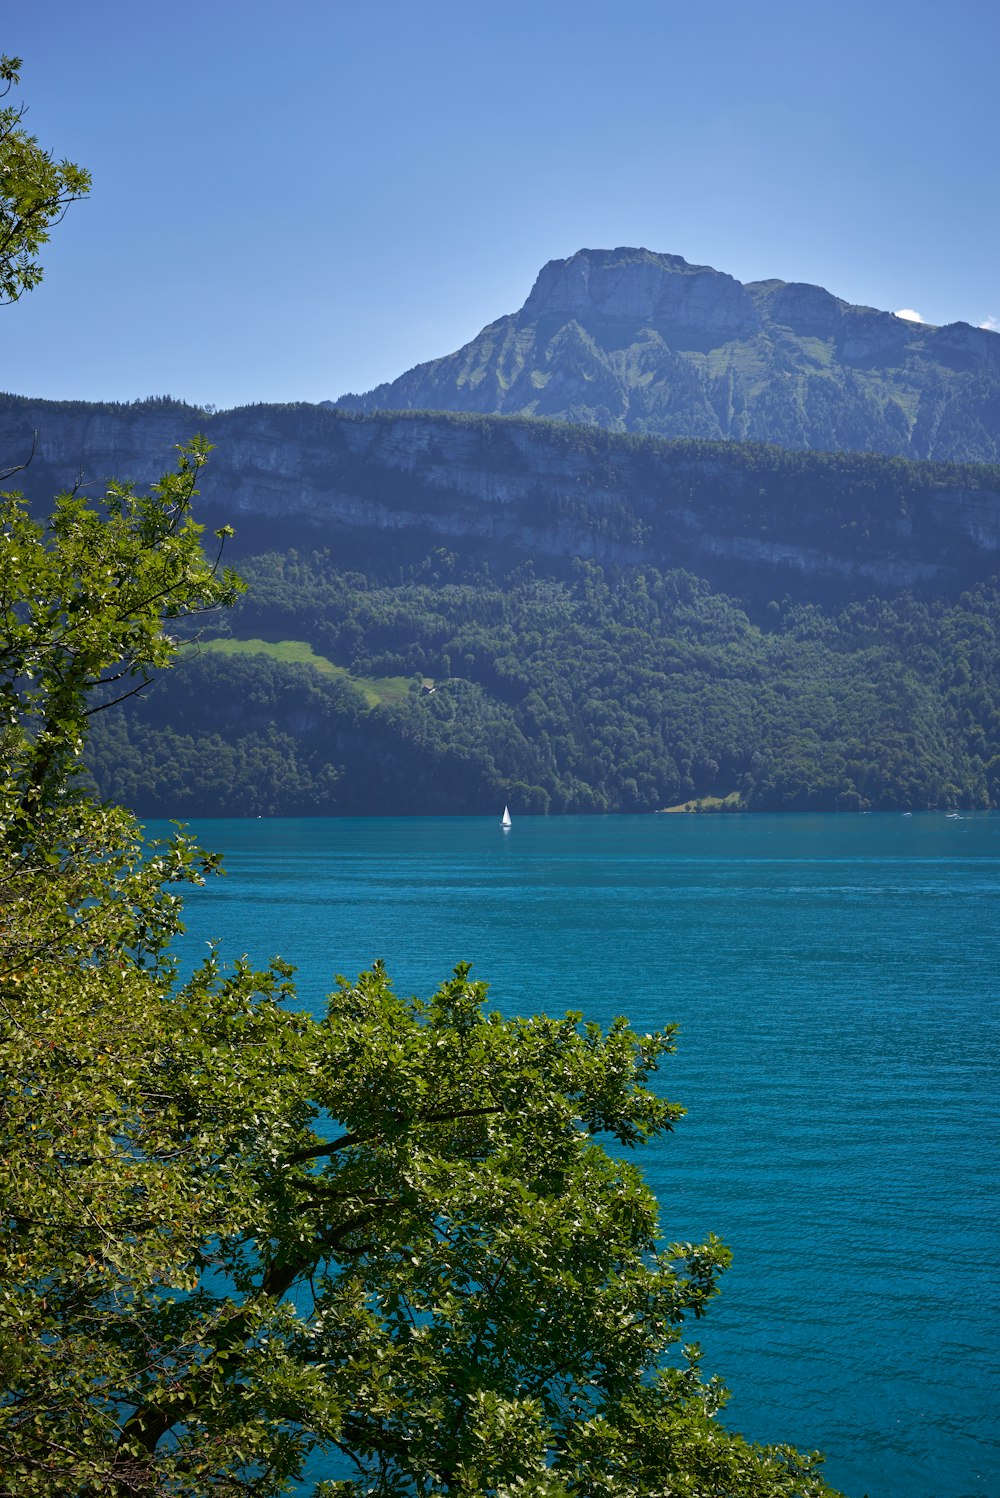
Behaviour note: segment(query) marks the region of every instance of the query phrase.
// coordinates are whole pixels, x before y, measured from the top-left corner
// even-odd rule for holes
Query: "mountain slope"
[[[295,551],[245,559],[249,590],[235,614],[222,621],[236,639],[188,649],[179,665],[118,713],[97,715],[89,760],[103,794],[158,815],[425,814],[523,812],[651,811],[708,796],[754,809],[861,810],[1000,805],[1000,593],[981,587],[951,605],[906,597],[853,602],[839,610],[774,602],[756,623],[731,600],[685,572],[648,567],[605,570],[583,561],[562,581],[525,566],[504,577],[465,570],[444,550],[386,583],[340,567],[330,553]],[[409,690],[371,706],[357,679],[408,676]],[[313,653],[346,668],[337,674],[287,662],[289,639],[309,643]]]
[[[214,414],[166,401],[121,407],[0,399],[0,451],[10,464],[36,450],[29,467],[11,481],[29,490],[40,511],[81,472],[92,493],[109,473],[146,482],[171,463],[171,448],[201,428],[215,445],[196,510],[207,525],[236,524],[235,560],[251,585],[236,612],[207,626],[232,632],[230,640],[185,655],[149,692],[96,719],[90,764],[103,794],[159,815],[483,812],[652,810],[698,797],[737,797],[748,808],[868,808],[1000,805],[1000,597],[1000,469],[912,463],[881,455],[796,453],[754,444],[673,442],[528,419],[405,413],[363,416],[309,407],[259,407]],[[396,677],[396,695],[363,690]]]
[[[419,366],[363,395],[346,395],[334,404],[344,410],[438,410],[545,417],[664,437],[763,441],[797,449],[877,451],[911,457],[967,462],[1000,460],[1000,335],[962,323],[936,328],[843,301],[819,287],[773,280],[743,285],[728,274],[642,249],[620,248],[612,251],[586,250],[545,265],[521,311],[502,317],[453,354]]]

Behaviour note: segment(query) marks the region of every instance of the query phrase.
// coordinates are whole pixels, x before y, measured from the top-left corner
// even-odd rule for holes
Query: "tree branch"
[[[167,1406],[152,1400],[134,1410],[121,1429],[113,1469],[121,1491],[121,1476],[138,1458],[149,1463],[159,1442],[173,1427],[195,1414],[205,1386],[210,1387],[214,1366],[223,1362],[242,1360],[245,1350],[242,1344],[249,1331],[251,1305],[247,1304],[225,1323],[212,1340],[210,1356],[189,1376],[187,1388],[183,1388],[184,1380],[178,1379],[170,1387],[171,1398]],[[312,1269],[318,1260],[335,1251],[346,1237],[373,1217],[374,1211],[369,1209],[324,1234],[291,1258],[273,1263],[265,1270],[257,1297],[280,1300],[297,1280]]]
[[[153,677],[146,677],[139,685],[115,698],[83,710],[81,715],[86,718],[123,702],[143,691],[153,683]]]
[[[10,478],[17,473],[25,470],[30,464],[35,456],[37,444],[37,430],[33,430],[32,444],[29,456],[26,460],[6,470],[0,472],[0,483],[4,483]]]
[[[356,1131],[351,1131],[330,1142],[322,1141],[317,1145],[297,1151],[286,1157],[285,1164],[294,1164],[331,1155],[354,1144],[366,1144],[378,1139],[379,1135],[363,1135]],[[460,1121],[464,1119],[499,1114],[505,1111],[498,1104],[476,1108],[415,1117],[411,1122],[421,1124],[430,1124]],[[405,1122],[400,1116],[397,1122]]]

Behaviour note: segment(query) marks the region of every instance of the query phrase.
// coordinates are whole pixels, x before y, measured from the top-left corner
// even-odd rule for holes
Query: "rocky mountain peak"
[[[1000,336],[962,323],[939,328],[845,301],[818,285],[774,279],[743,283],[725,272],[639,247],[583,250],[544,265],[522,309],[497,318],[461,349],[422,365],[365,394],[343,396],[335,404],[346,410],[438,410],[539,417],[669,438],[756,440],[796,449],[863,450],[953,461],[1000,461]]]
[[[691,265],[681,257],[657,253],[641,248],[620,247],[613,250],[581,250],[566,259],[547,262],[518,316],[519,325],[575,319],[586,325],[596,320],[634,323],[667,329],[695,329],[731,336],[754,331],[760,320],[752,299],[738,280],[709,266]]]

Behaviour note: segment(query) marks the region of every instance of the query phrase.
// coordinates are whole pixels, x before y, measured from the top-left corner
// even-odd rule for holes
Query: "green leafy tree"
[[[9,496],[0,525],[3,732],[0,1032],[3,1059],[0,1188],[6,1218],[0,1252],[0,1494],[280,1494],[309,1457],[330,1473],[329,1494],[824,1494],[812,1457],[747,1444],[715,1422],[724,1391],[698,1374],[696,1352],[668,1360],[686,1319],[702,1315],[728,1256],[718,1241],[660,1249],[655,1202],[634,1168],[600,1141],[628,1150],[670,1130],[681,1111],[647,1086],[672,1034],[635,1036],[621,1020],[605,1034],[574,1016],[510,1020],[484,1011],[484,989],[461,967],[429,1002],[396,998],[382,968],[338,985],[320,1021],[290,1009],[289,969],[224,968],[214,955],[182,983],[169,944],[181,925],[177,883],[204,877],[215,862],[183,840],[148,849],[133,818],[81,795],[79,762],[89,716],[170,663],[176,620],[232,598],[237,582],[204,555],[189,504],[206,446],[196,441],[149,496],[112,485],[101,509],[64,495],[44,530]]]
[[[197,439],[149,495],[113,483],[97,505],[67,493],[42,527],[14,494],[0,508],[0,1498],[271,1496],[288,1491],[310,1458],[326,1495],[450,1494],[818,1498],[827,1492],[811,1456],[748,1444],[716,1423],[723,1389],[699,1374],[695,1349],[671,1362],[686,1319],[701,1316],[728,1256],[718,1241],[661,1249],[654,1201],[624,1153],[670,1130],[681,1111],[647,1085],[673,1035],[635,1036],[621,1020],[604,1033],[578,1017],[509,1019],[484,1011],[484,989],[461,966],[429,1001],[397,998],[382,967],[337,986],[321,1020],[294,1010],[290,968],[224,967],[215,954],[184,980],[170,946],[182,923],[178,886],[204,878],[218,863],[183,836],[151,846],[129,813],[87,799],[80,761],[90,721],[171,664],[180,620],[234,599],[238,580],[205,554],[190,504],[208,446]]]
[[[41,148],[36,138],[22,128],[25,112],[24,106],[7,105],[0,108],[0,305],[12,302],[41,282],[43,271],[36,254],[48,240],[50,228],[62,218],[69,204],[88,194],[91,183],[90,174],[68,160],[57,161],[52,153]],[[21,58],[0,56],[0,98],[5,98],[20,79]]]

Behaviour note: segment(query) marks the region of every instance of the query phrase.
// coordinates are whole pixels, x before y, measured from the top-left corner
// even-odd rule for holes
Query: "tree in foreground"
[[[0,1495],[279,1494],[304,1468],[330,1475],[324,1494],[823,1495],[814,1458],[742,1442],[714,1419],[724,1395],[690,1351],[673,1360],[686,1321],[701,1316],[728,1256],[717,1240],[660,1251],[655,1202],[624,1153],[669,1130],[681,1111],[648,1087],[672,1033],[637,1036],[620,1020],[605,1033],[574,1016],[509,1020],[484,1009],[485,990],[461,966],[429,1001],[397,998],[382,967],[337,986],[320,1021],[295,1010],[289,968],[225,967],[214,955],[183,980],[170,944],[181,927],[178,887],[215,866],[183,837],[150,848],[131,815],[87,800],[78,766],[90,715],[136,689],[173,655],[176,620],[234,597],[236,580],[204,556],[189,504],[206,447],[196,441],[150,496],[112,485],[99,507],[67,494],[44,529],[11,497],[0,512],[0,708],[3,738],[0,899],[0,1198],[5,1203],[0,1269]]]
[[[14,301],[41,282],[43,271],[36,254],[48,240],[50,228],[62,218],[69,204],[88,194],[91,183],[90,174],[68,159],[59,161],[23,128],[25,107],[0,104],[0,306]],[[0,57],[0,100],[6,97],[20,79],[21,59],[4,55]]]
[[[723,1389],[700,1375],[694,1349],[674,1360],[686,1319],[701,1316],[728,1256],[717,1240],[660,1251],[655,1202],[622,1152],[669,1131],[681,1110],[657,1098],[647,1083],[673,1038],[580,1024],[580,1017],[507,1019],[485,1011],[483,990],[462,966],[429,1001],[397,999],[382,968],[338,984],[320,1021],[295,1010],[290,968],[208,960],[184,979],[170,945],[181,928],[180,885],[202,880],[218,863],[183,836],[151,846],[129,813],[88,800],[80,765],[89,719],[137,690],[172,659],[181,620],[234,598],[238,581],[205,555],[190,506],[207,445],[195,440],[150,495],[113,484],[96,506],[64,494],[46,527],[33,523],[17,495],[0,503],[0,1498],[230,1498],[288,1493],[308,1462],[323,1495],[483,1494],[594,1498],[822,1498],[816,1458],[746,1443],[716,1422]],[[12,296],[38,278],[30,257],[74,179],[64,166],[44,197],[46,155],[0,115],[0,208],[23,226],[0,244],[0,295]],[[43,173],[37,213],[28,178]]]

